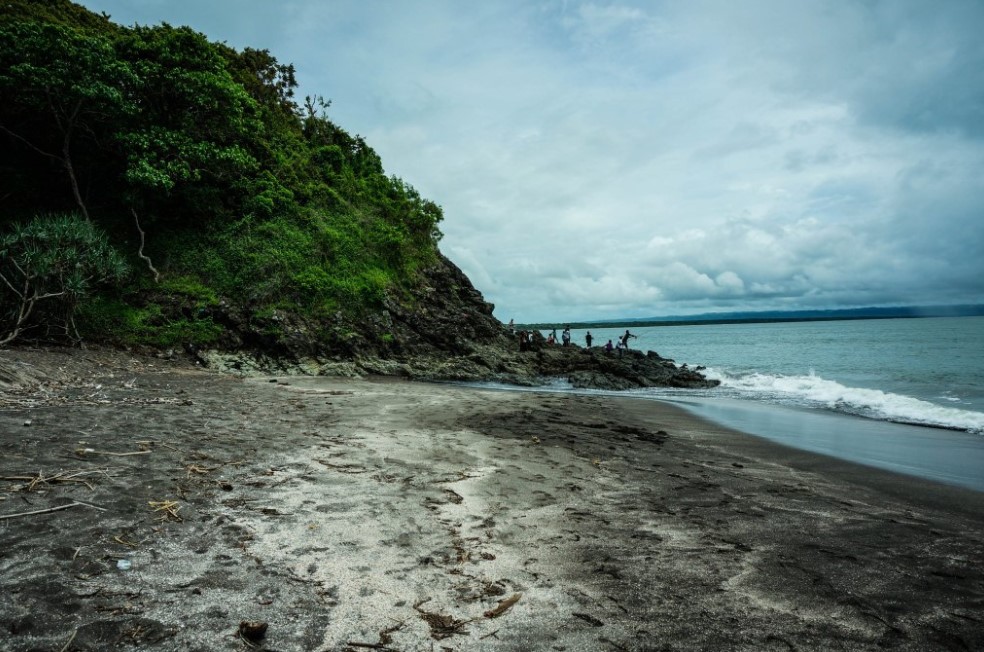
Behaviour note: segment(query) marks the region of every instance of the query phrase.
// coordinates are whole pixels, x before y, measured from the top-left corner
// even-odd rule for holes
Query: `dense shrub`
[[[76,215],[46,215],[37,217],[23,225],[14,225],[10,233],[0,238],[0,307],[3,319],[3,334],[0,338],[0,345],[9,343],[29,329],[44,326],[50,332],[52,326],[60,325],[66,336],[80,340],[75,323],[75,315],[80,305],[102,284],[122,282],[129,269],[122,256],[109,244],[105,235],[88,220]]]

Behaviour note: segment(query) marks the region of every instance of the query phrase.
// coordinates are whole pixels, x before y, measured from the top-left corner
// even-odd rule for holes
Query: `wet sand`
[[[308,378],[242,379],[208,374],[185,364],[102,351],[0,352],[0,365],[18,369],[33,386],[0,388],[0,650],[247,650],[971,650],[984,648],[984,494],[892,474],[788,448],[704,422],[671,404],[640,400],[493,391],[400,381]],[[239,632],[242,620],[266,623],[265,636],[247,642]]]
[[[673,402],[698,416],[786,445],[874,467],[984,492],[984,434],[884,421],[810,408],[789,407],[744,400],[685,398]]]

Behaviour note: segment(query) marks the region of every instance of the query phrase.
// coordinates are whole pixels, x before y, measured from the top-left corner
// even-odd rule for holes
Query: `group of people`
[[[617,338],[619,342],[613,346],[611,338],[610,338],[604,347],[607,353],[611,353],[613,349],[618,351],[620,357],[624,351],[629,349],[629,338],[637,338],[637,336],[633,334],[632,335],[628,329],[626,329],[625,333]],[[590,332],[588,332],[587,336],[590,348],[590,339],[591,337]]]
[[[626,329],[625,333],[617,338],[618,342],[614,345],[610,338],[603,347],[606,352],[610,353],[616,349],[620,356],[623,351],[629,349],[629,339],[638,337]],[[547,346],[557,345],[559,339],[563,347],[571,346],[571,333],[570,326],[566,326],[558,339],[556,329],[552,329],[545,340]],[[520,351],[532,350],[535,331],[520,330],[518,334],[519,347]],[[586,348],[592,348],[594,338],[589,330],[585,336]],[[510,332],[516,335],[514,321],[510,319],[509,326]]]
[[[571,337],[570,326],[566,326],[562,333],[561,337],[562,345],[566,347],[571,345]],[[558,339],[557,336],[556,329],[553,329],[546,339],[547,345],[555,345]]]

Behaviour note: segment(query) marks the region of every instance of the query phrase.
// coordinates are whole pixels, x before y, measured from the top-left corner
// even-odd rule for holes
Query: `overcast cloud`
[[[378,151],[388,172],[400,176],[445,209],[443,251],[467,273],[504,320],[546,321],[670,315],[719,311],[899,304],[984,303],[984,3],[975,0],[637,1],[607,2],[495,0],[479,3],[448,1],[85,0],[83,4],[124,24],[184,23],[234,47],[260,47],[297,66],[301,95],[318,93],[332,100],[329,116],[349,132],[361,134]]]

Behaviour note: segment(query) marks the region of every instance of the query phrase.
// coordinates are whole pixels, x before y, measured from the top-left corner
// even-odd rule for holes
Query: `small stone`
[[[261,621],[245,621],[240,621],[239,630],[239,634],[248,641],[257,642],[264,638],[268,628],[268,623]]]
[[[28,419],[23,422],[23,425],[26,427],[31,425],[32,424],[32,420]]]

